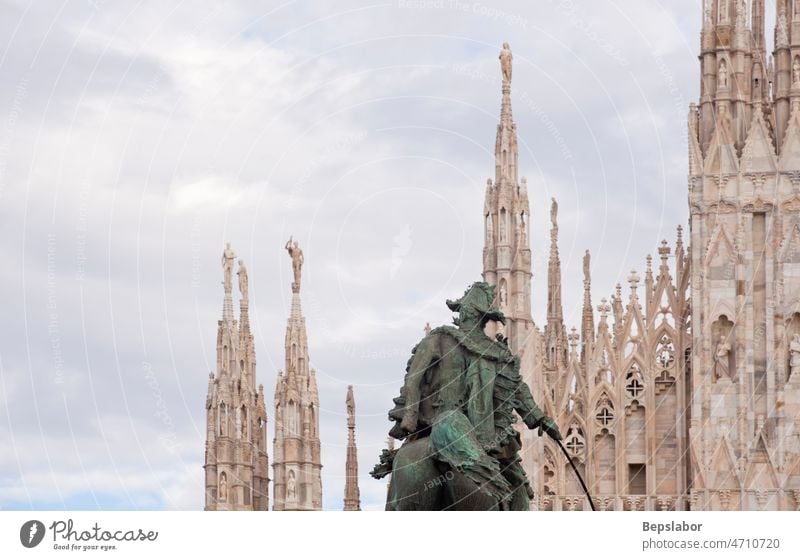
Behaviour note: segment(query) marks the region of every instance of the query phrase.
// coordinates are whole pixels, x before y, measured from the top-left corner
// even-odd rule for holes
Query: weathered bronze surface
[[[454,320],[455,327],[444,326],[431,330],[413,350],[406,369],[405,382],[388,417],[396,423],[388,434],[405,442],[397,451],[384,450],[372,474],[376,478],[392,475],[386,506],[386,510],[527,510],[533,494],[519,459],[520,436],[513,426],[516,412],[529,429],[539,428],[558,440],[561,436],[553,420],[542,413],[520,375],[518,358],[512,354],[504,338],[490,339],[483,330],[489,321],[505,322],[504,314],[492,304],[495,299],[494,288],[485,282],[476,282],[456,301],[447,300],[448,307],[459,315]]]

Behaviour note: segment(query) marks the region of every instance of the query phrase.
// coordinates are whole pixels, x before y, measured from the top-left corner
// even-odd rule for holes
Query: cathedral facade
[[[533,323],[530,308],[531,253],[529,243],[529,204],[526,181],[518,177],[516,128],[510,111],[511,53],[506,44],[501,54],[502,98],[496,145],[495,179],[487,184],[484,211],[483,279],[497,286],[498,304],[510,319],[504,330],[541,407],[561,426],[565,448],[586,481],[598,510],[800,510],[800,151],[800,0],[778,0],[774,53],[765,52],[764,0],[705,0],[701,41],[701,98],[689,108],[688,236],[679,227],[673,244],[663,241],[652,256],[646,256],[643,274],[631,271],[624,290],[620,284],[594,308],[588,251],[584,259],[583,312],[579,328],[567,329],[563,317],[557,203],[552,201],[550,247],[547,276],[547,319],[543,329]],[[534,510],[589,510],[589,503],[560,448],[544,438],[523,429],[523,463],[535,489]]]

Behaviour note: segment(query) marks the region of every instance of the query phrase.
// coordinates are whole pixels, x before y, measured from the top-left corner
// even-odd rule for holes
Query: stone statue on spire
[[[346,401],[347,416],[348,426],[355,426],[355,405],[352,385],[350,385],[347,392]]]
[[[503,47],[499,56],[504,82],[510,85],[512,77],[512,63],[513,57],[508,43],[503,43]]]
[[[551,198],[551,210],[550,214],[552,226],[557,227],[558,204],[555,198]]]
[[[591,258],[589,250],[586,250],[583,259],[583,272],[585,281],[589,281],[590,277],[590,262]]]
[[[238,262],[239,267],[237,273],[239,285],[239,289],[241,297],[244,301],[248,300],[248,275],[246,267],[243,260],[241,258]]]
[[[303,253],[297,241],[293,241],[291,236],[285,247],[292,260],[293,274],[294,274],[293,291],[299,292],[301,279],[301,270],[304,260]]]
[[[224,274],[224,289],[226,293],[232,292],[232,275],[233,263],[236,256],[229,243],[227,243],[221,259],[221,263]]]

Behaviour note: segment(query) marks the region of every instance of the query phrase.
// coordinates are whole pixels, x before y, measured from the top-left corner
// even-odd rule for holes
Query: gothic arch
[[[558,466],[559,463],[555,460],[556,454],[548,442],[544,446],[543,479],[542,478],[543,489],[544,496],[554,496],[561,493],[559,485]]]
[[[626,400],[643,400],[646,386],[645,370],[637,358],[634,358],[629,361],[628,366],[625,370],[624,391]]]
[[[573,460],[584,463],[587,452],[587,446],[586,431],[582,421],[576,416],[572,416],[568,424],[569,428],[564,436],[564,445]]]
[[[603,391],[596,401],[593,408],[594,412],[594,420],[599,434],[606,433],[611,433],[614,429],[616,417],[616,408],[613,401],[607,392]]]

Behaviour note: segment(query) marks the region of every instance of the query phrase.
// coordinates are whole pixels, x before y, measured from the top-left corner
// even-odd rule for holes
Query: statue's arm
[[[430,336],[421,341],[414,354],[406,375],[404,384],[406,401],[405,410],[401,427],[409,433],[416,431],[422,390],[422,383],[425,373],[432,362],[435,358],[435,344]]]
[[[524,381],[519,384],[517,391],[517,401],[515,409],[527,427],[533,429],[539,426],[546,416],[535,402],[533,397],[527,384]]]

